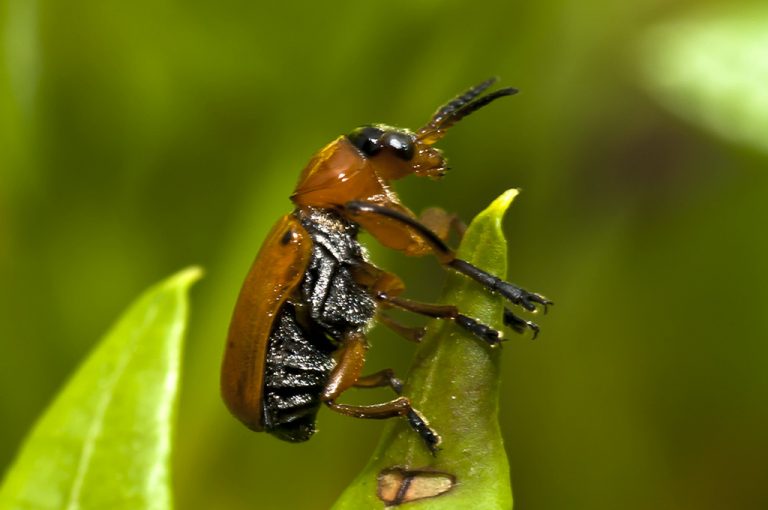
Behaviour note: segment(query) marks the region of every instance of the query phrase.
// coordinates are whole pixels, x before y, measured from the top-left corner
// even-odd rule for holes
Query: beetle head
[[[397,128],[381,124],[359,126],[346,137],[376,169],[377,173],[386,180],[395,179],[414,173],[418,175],[430,175],[436,177],[443,174],[445,170],[444,159],[440,151],[420,142],[415,134],[409,130]]]
[[[411,174],[436,178],[442,177],[448,169],[442,152],[432,146],[444,136],[449,128],[468,115],[499,98],[517,93],[517,89],[511,88],[500,89],[483,96],[480,95],[497,80],[493,78],[476,85],[439,108],[428,123],[415,133],[410,131],[380,124],[360,126],[347,135],[347,139],[375,166],[378,173],[385,179],[395,179]]]

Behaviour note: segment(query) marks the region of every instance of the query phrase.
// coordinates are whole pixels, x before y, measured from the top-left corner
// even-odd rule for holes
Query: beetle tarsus
[[[531,321],[525,320],[515,315],[512,311],[505,307],[503,318],[504,324],[519,334],[524,334],[527,328],[533,332],[532,339],[536,339],[539,333],[540,328],[537,324]]]
[[[490,345],[493,346],[499,345],[501,341],[501,336],[500,332],[488,326],[477,321],[477,320],[459,313],[455,319],[456,324],[460,326],[486,342]]]
[[[406,417],[411,427],[417,432],[424,442],[426,447],[429,449],[434,457],[440,449],[439,447],[442,441],[441,437],[431,428],[424,417],[419,412],[412,408],[407,413]]]
[[[457,258],[447,264],[453,269],[473,279],[490,290],[498,293],[514,304],[520,306],[530,312],[537,312],[537,304],[540,305],[545,314],[548,306],[555,303],[540,294],[529,292],[480,269],[466,261]]]

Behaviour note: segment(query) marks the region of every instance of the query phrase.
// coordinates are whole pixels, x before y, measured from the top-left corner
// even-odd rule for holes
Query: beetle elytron
[[[280,219],[270,232],[245,279],[231,321],[221,373],[222,396],[231,413],[252,430],[268,432],[287,442],[307,441],[315,431],[315,417],[322,403],[339,413],[360,418],[404,417],[434,453],[441,439],[404,395],[382,404],[365,406],[339,404],[336,399],[348,388],[389,386],[399,394],[402,384],[388,369],[363,377],[367,330],[375,319],[411,340],[419,340],[423,330],[402,326],[382,312],[391,307],[426,316],[451,320],[492,346],[500,342],[500,332],[461,313],[453,306],[421,303],[399,297],[405,287],[399,278],[372,265],[356,238],[361,227],[385,246],[415,256],[434,254],[444,267],[465,275],[529,312],[552,303],[541,295],[525,291],[457,258],[445,242],[455,217],[443,212],[430,215],[420,222],[400,201],[388,182],[411,174],[439,179],[448,170],[442,153],[433,146],[455,122],[497,99],[518,92],[510,87],[481,95],[495,80],[486,80],[439,108],[429,122],[415,133],[379,124],[363,126],[333,141],[316,153],[304,170],[291,197],[296,210]],[[504,323],[519,333],[531,328],[535,336],[539,327],[505,309]]]

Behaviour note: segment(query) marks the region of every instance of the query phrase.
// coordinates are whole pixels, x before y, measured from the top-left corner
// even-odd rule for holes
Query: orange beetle
[[[402,384],[389,369],[362,377],[367,344],[365,335],[375,319],[411,340],[419,341],[424,329],[402,326],[381,311],[394,307],[430,317],[452,320],[492,346],[500,342],[500,332],[459,312],[454,306],[422,303],[399,297],[405,287],[399,278],[372,265],[356,237],[362,227],[384,246],[415,256],[434,254],[443,266],[467,276],[530,312],[552,303],[539,294],[530,293],[457,258],[445,242],[452,226],[458,228],[456,217],[434,210],[420,222],[389,186],[390,181],[412,174],[436,178],[442,177],[448,168],[441,152],[432,146],[459,120],[496,99],[518,92],[508,87],[482,96],[494,79],[478,84],[438,109],[428,124],[416,132],[380,125],[366,125],[336,139],[316,153],[302,173],[291,199],[297,208],[277,222],[266,239],[243,284],[230,325],[221,374],[221,390],[224,401],[233,415],[254,431],[265,431],[292,443],[308,440],[315,431],[315,418],[321,403],[342,414],[363,418],[405,417],[432,452],[436,451],[441,439],[404,395],[379,405],[360,406],[337,403],[337,398],[348,388],[389,386],[399,394]],[[521,334],[527,328],[538,334],[538,326],[505,309],[504,323]]]

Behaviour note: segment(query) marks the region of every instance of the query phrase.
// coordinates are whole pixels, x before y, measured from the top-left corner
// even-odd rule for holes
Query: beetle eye
[[[362,126],[352,131],[347,137],[352,144],[366,156],[372,156],[378,153],[382,148],[381,140],[383,132],[382,130],[373,126]]]
[[[396,156],[403,160],[408,161],[412,159],[414,155],[414,141],[412,136],[406,133],[398,132],[387,132],[381,139],[381,144],[390,148],[393,150]]]

